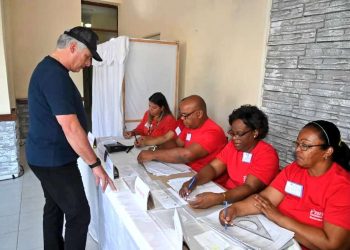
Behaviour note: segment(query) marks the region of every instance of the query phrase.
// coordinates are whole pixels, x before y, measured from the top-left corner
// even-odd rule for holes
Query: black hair
[[[257,139],[261,139],[265,138],[268,132],[269,128],[268,123],[268,119],[264,112],[259,109],[255,106],[249,105],[243,105],[237,109],[234,109],[230,115],[229,116],[229,123],[231,126],[234,121],[239,119],[243,121],[246,126],[253,130],[258,130],[258,134]]]
[[[149,101],[157,105],[162,108],[163,106],[163,113],[162,115],[163,117],[168,114],[172,114],[167,101],[164,95],[160,92],[156,92],[149,97]]]
[[[304,127],[311,127],[315,129],[319,132],[319,138],[325,143],[321,148],[325,150],[332,146],[333,149],[332,160],[340,165],[349,172],[350,170],[350,149],[341,139],[340,131],[334,123],[328,121],[322,120],[316,120],[318,121],[313,121],[305,125]]]

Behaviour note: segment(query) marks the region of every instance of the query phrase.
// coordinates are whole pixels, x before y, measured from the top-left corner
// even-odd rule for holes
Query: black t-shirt
[[[76,114],[81,125],[86,131],[87,127],[86,117],[82,103],[81,96],[76,86],[70,77],[67,69],[60,63],[52,57],[47,56],[38,64],[33,73],[30,81],[28,93],[29,115],[29,130],[26,142],[26,149],[27,161],[32,165],[47,167],[61,166],[65,164],[76,160],[78,156],[71,147],[68,142],[60,125],[55,116],[59,115]]]

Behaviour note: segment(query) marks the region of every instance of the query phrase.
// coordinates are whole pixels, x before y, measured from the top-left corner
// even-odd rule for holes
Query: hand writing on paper
[[[205,209],[215,205],[223,203],[222,202],[222,194],[218,193],[208,192],[203,192],[205,193],[198,194],[196,197],[196,199],[189,201],[189,205],[194,208],[199,209]]]
[[[142,136],[141,136],[136,139],[135,140],[134,145],[139,148],[140,147],[144,147],[145,145],[144,140],[145,142],[145,138]]]
[[[153,156],[154,152],[149,150],[142,150],[137,157],[138,162],[141,164],[144,162],[153,160]]]
[[[193,176],[191,179],[183,183],[183,184],[180,190],[179,191],[179,195],[184,198],[187,198],[190,194],[196,187],[197,183],[196,178],[196,176]]]
[[[93,173],[95,176],[96,185],[97,185],[101,183],[103,192],[105,191],[107,186],[109,185],[112,190],[115,191],[116,189],[115,184],[114,186],[113,180],[109,178],[109,177],[105,171],[102,166],[99,166],[92,169]]]
[[[278,224],[278,221],[283,217],[284,217],[272,203],[267,199],[257,194],[257,195],[253,196],[256,203],[253,205],[260,211],[269,219],[274,222]]]
[[[237,212],[235,208],[231,205],[225,209],[221,210],[219,214],[219,219],[220,223],[224,226],[231,226],[233,225],[232,220],[237,217]],[[226,213],[225,211],[226,209]]]

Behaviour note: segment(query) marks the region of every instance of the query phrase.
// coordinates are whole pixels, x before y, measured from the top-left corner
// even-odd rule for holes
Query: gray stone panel
[[[268,47],[267,58],[276,57],[295,56],[304,56],[305,54],[306,44],[294,44],[290,45],[282,45],[270,46]]]
[[[328,13],[345,11],[350,10],[350,2],[347,0],[314,0],[307,3],[305,3],[305,7],[304,16],[316,15]]]
[[[4,121],[0,123],[0,181],[3,176],[10,176],[14,175],[17,176],[19,172],[19,160],[18,135],[17,136],[18,131],[16,121]]]
[[[280,165],[284,166],[294,159],[294,149],[291,145],[296,138],[300,128],[311,120],[324,119],[334,122],[340,129],[343,141],[350,143],[350,0],[274,0],[272,4],[270,30],[265,68],[265,74],[262,98],[262,110],[269,116],[270,130],[267,140],[277,148],[280,158]]]

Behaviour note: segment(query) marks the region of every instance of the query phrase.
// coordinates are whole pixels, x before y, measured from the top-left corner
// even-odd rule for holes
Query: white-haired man
[[[40,181],[44,192],[45,202],[43,219],[44,249],[48,250],[62,249],[81,250],[85,249],[88,227],[90,220],[90,209],[85,194],[80,173],[77,167],[77,160],[79,156],[90,166],[96,179],[96,183],[101,183],[104,192],[108,184],[114,190],[115,186],[102,167],[100,161],[89,144],[87,137],[87,122],[79,91],[69,75],[69,71],[78,72],[85,67],[90,67],[92,58],[102,61],[96,50],[98,37],[92,30],[84,27],[76,27],[64,32],[58,39],[56,49],[38,64],[33,73],[30,81],[28,93],[29,113],[29,131],[26,146],[26,152],[28,164]],[[66,220],[65,235],[64,240],[62,236],[64,216]]]

